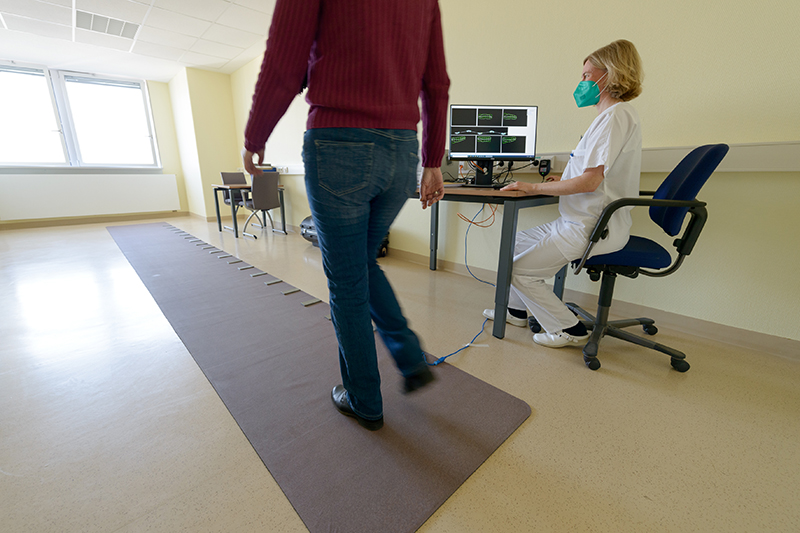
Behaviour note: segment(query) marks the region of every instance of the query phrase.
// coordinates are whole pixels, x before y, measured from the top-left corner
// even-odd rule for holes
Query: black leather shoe
[[[427,366],[415,374],[404,378],[404,392],[409,393],[419,389],[425,386],[435,380],[435,377]]]
[[[371,420],[363,418],[354,412],[350,404],[347,390],[341,385],[337,385],[332,389],[331,397],[334,405],[339,412],[344,415],[355,418],[361,426],[369,430],[374,431],[381,429],[384,424],[383,416],[376,420]]]

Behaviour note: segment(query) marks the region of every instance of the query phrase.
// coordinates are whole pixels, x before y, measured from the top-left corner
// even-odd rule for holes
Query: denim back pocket
[[[344,196],[358,191],[366,187],[369,183],[372,171],[374,143],[349,142],[316,140],[317,176],[319,186],[336,196]]]

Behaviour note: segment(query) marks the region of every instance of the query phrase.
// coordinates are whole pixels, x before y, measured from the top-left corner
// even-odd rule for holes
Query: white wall
[[[0,219],[7,221],[38,219],[176,211],[181,210],[175,174],[124,174],[0,174]]]

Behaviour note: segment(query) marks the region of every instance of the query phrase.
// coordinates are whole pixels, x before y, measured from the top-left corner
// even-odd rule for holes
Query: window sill
[[[5,174],[54,174],[75,175],[80,174],[84,175],[89,174],[159,174],[163,173],[163,167],[99,167],[95,166],[89,167],[49,166],[0,166],[0,175]]]

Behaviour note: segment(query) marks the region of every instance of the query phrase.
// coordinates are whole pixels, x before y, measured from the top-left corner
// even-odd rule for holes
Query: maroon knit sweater
[[[420,118],[418,100],[421,96],[423,128],[422,162],[425,167],[439,167],[444,153],[449,81],[446,71],[438,0],[277,0],[261,69],[245,134],[245,147],[252,152],[260,151],[307,77],[308,90],[306,99],[310,106],[307,129],[335,127],[402,129],[415,130]]]

